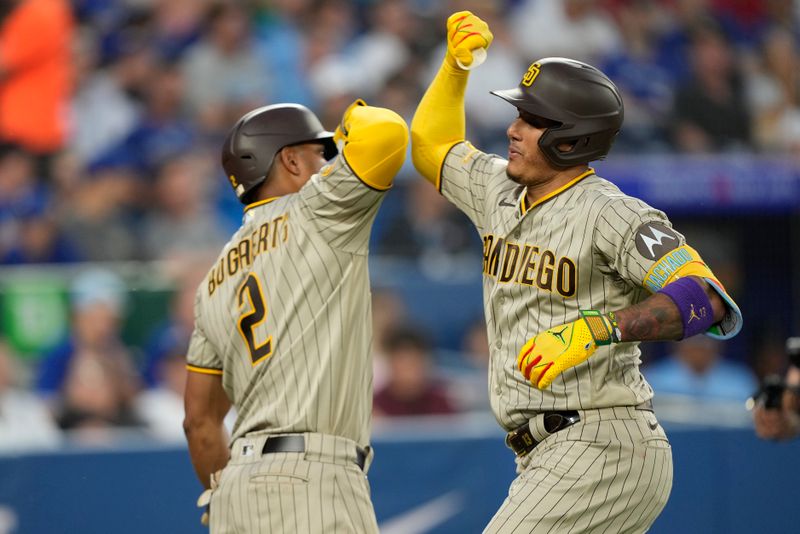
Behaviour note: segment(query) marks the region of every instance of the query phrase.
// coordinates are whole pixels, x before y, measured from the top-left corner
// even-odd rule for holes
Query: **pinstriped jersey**
[[[489,376],[491,407],[499,423],[509,431],[527,422],[535,413],[552,410],[585,409],[637,404],[652,397],[652,390],[639,371],[640,353],[637,342],[601,346],[586,362],[565,371],[544,391],[532,387],[516,367],[517,353],[528,339],[549,328],[579,319],[579,310],[595,309],[605,313],[629,307],[651,295],[643,284],[650,268],[667,252],[685,244],[684,236],[674,231],[665,214],[624,193],[590,169],[530,208],[525,206],[525,188],[506,177],[507,160],[478,151],[467,142],[451,148],[442,170],[440,192],[470,218],[484,241],[483,296],[491,354]]]
[[[190,371],[222,374],[222,384],[238,415],[233,431],[233,440],[251,432],[285,433],[311,431],[346,437],[362,445],[368,445],[372,405],[371,310],[367,257],[369,233],[384,193],[364,184],[341,158],[337,158],[309,180],[299,192],[257,203],[247,208],[240,228],[227,243],[196,294],[194,331],[187,356]]]

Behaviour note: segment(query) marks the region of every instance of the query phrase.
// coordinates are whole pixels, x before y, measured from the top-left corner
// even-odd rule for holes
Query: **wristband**
[[[696,281],[686,277],[668,284],[657,292],[667,295],[676,305],[681,315],[683,326],[683,339],[705,332],[714,323],[712,306],[709,298],[705,291]]]
[[[588,327],[590,335],[597,346],[609,345],[613,343],[619,342],[618,329],[616,321],[612,321],[610,317],[603,314],[596,310],[581,310],[580,314]]]

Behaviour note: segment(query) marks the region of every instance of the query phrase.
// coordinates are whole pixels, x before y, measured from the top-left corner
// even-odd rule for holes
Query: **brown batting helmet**
[[[555,124],[546,128],[538,143],[543,153],[554,166],[567,167],[603,158],[609,152],[623,121],[624,111],[622,99],[618,90],[611,80],[598,69],[580,61],[557,57],[547,57],[532,63],[524,75],[518,87],[507,90],[491,91],[524,112],[549,120]],[[572,144],[572,150],[562,152],[556,147],[563,143]]]
[[[297,104],[276,104],[255,109],[241,117],[230,131],[223,145],[222,152],[222,165],[231,184],[240,201],[247,203],[246,194],[262,183],[268,175],[276,154],[285,146],[316,142],[325,145],[325,159],[331,159],[336,156],[337,151],[332,132],[326,131],[314,113],[304,106]]]

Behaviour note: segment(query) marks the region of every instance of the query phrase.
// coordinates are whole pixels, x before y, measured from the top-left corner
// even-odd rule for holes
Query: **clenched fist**
[[[485,53],[493,39],[493,35],[484,21],[469,11],[463,11],[452,14],[447,21],[447,44],[448,58],[461,67],[467,69],[471,68],[477,57],[485,57]]]
[[[337,146],[338,151],[341,153],[348,139],[353,111],[356,107],[368,106],[363,99],[357,99],[352,103],[350,104],[343,114],[341,121],[335,130],[333,139]]]
[[[613,318],[594,310],[581,311],[581,319],[552,328],[540,333],[528,341],[519,352],[517,360],[517,367],[531,384],[540,390],[548,387],[558,375],[564,371],[585,361],[593,354],[598,346],[611,344],[618,341]]]

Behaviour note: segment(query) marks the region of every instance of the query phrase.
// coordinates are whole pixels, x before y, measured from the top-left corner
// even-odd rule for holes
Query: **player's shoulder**
[[[477,148],[470,141],[463,141],[454,145],[449,151],[445,165],[445,171],[448,167],[452,167],[464,169],[471,173],[476,172],[491,176],[502,176],[505,180],[505,174],[508,163],[508,161],[500,156],[485,152]]]
[[[582,181],[581,186],[581,192],[584,197],[584,202],[597,206],[598,212],[605,212],[610,210],[618,214],[629,212],[634,212],[639,214],[650,212],[663,215],[661,211],[654,208],[641,199],[627,194],[621,190],[616,184],[596,174],[592,174]]]

